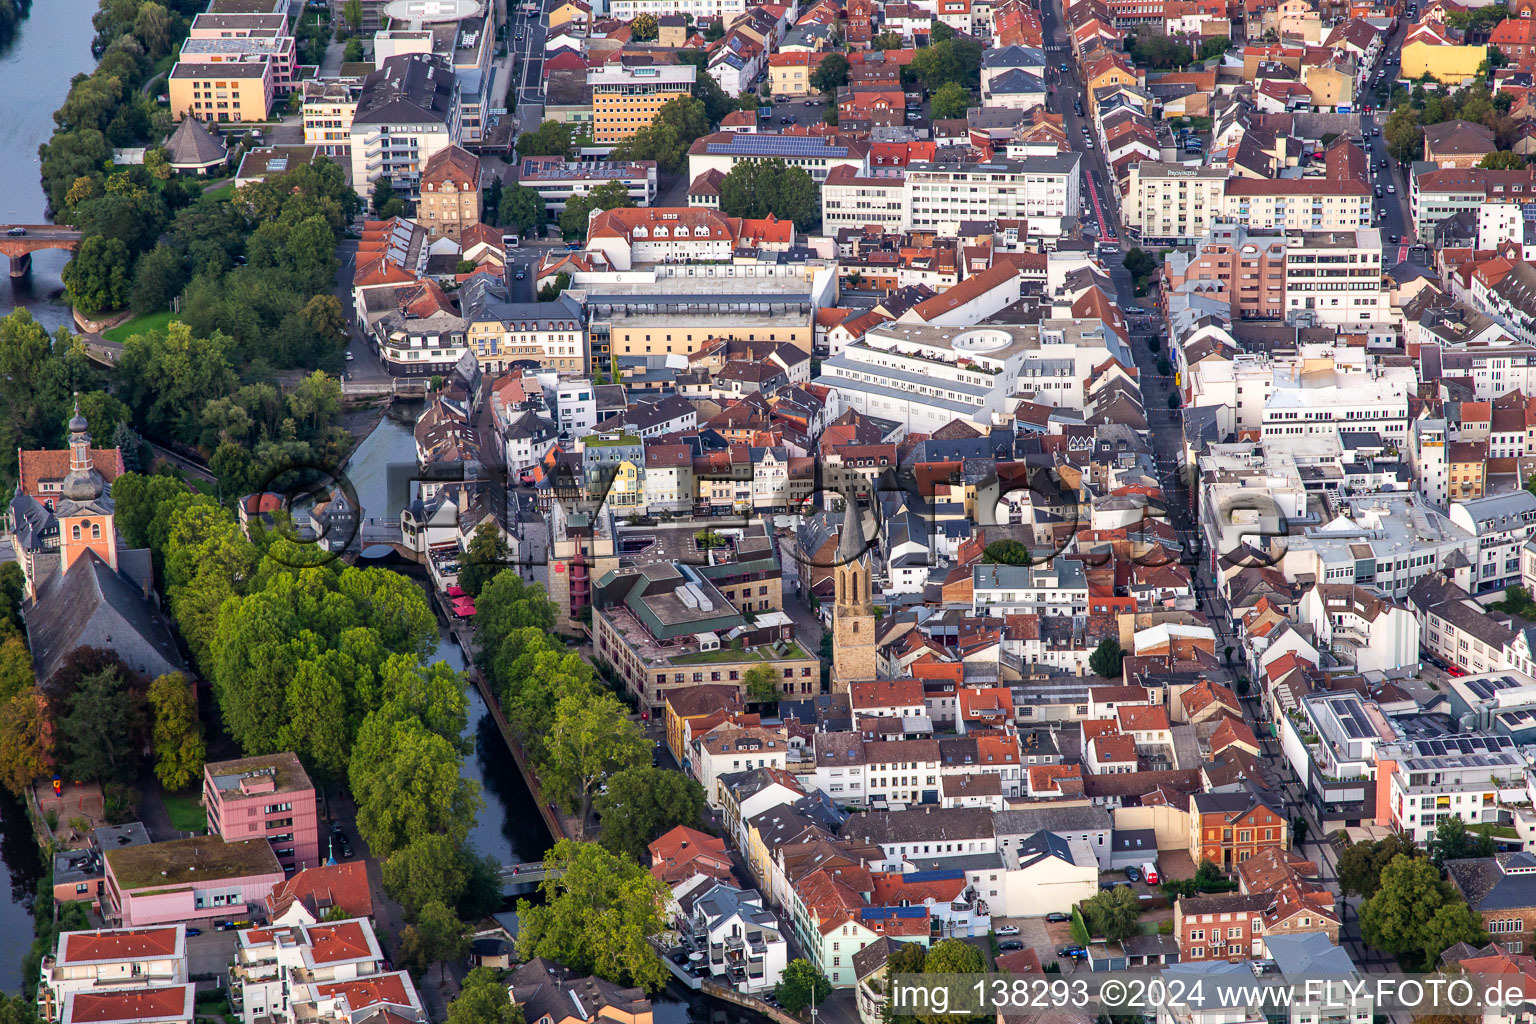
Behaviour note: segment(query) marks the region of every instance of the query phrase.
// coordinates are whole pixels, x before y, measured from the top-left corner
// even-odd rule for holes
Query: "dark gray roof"
[[[21,550],[40,550],[46,547],[46,538],[57,534],[58,524],[52,512],[18,487],[16,494],[11,504],[11,509],[17,542]]]
[[[66,655],[82,647],[96,647],[112,651],[132,670],[151,678],[170,672],[187,670],[166,620],[151,598],[149,551],[137,550],[119,551],[120,572],[115,572],[93,551],[77,559],[62,576],[56,573],[45,579],[36,601],[25,610],[25,621],[39,681],[46,681],[57,671]]]
[[[942,808],[926,805],[908,810],[857,814],[850,818],[840,831],[841,837],[878,845],[928,840],[937,841],[993,838],[992,811],[978,808]]]
[[[1050,831],[1042,830],[1021,841],[1018,848],[1019,868],[1029,867],[1041,861],[1052,858],[1075,864],[1068,842],[1060,836]]]
[[[993,814],[996,835],[1013,835],[1028,836],[1043,830],[1066,834],[1078,832],[1109,831],[1113,828],[1110,811],[1100,806],[1082,805],[1058,807],[1042,806],[1001,811]]]
[[[1472,909],[1478,911],[1511,910],[1536,908],[1536,859],[1527,853],[1518,852],[1494,857],[1449,860],[1445,865],[1450,879],[1456,886]]]
[[[181,122],[166,142],[169,161],[173,167],[202,167],[221,162],[228,158],[227,148],[216,138],[199,118],[188,115]]]
[[[364,78],[353,124],[395,124],[447,123],[451,116],[457,89],[454,73],[443,60],[422,54],[409,54],[386,59],[383,67]]]

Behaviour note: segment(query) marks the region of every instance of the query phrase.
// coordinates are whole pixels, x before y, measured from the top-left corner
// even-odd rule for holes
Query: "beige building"
[[[306,83],[307,89],[302,112],[306,145],[318,147],[319,151],[330,157],[344,156],[350,152],[350,133],[353,116],[357,107],[357,100],[346,87],[333,83]]]
[[[482,195],[480,185],[480,159],[457,145],[451,145],[429,157],[423,168],[417,220],[426,227],[431,238],[450,238],[459,242],[464,231],[480,223],[482,210]]]
[[[1231,178],[1224,183],[1225,220],[1241,223],[1252,229],[1276,228],[1286,230],[1343,231],[1372,226],[1372,188],[1362,180],[1318,176],[1292,179]]]
[[[1226,171],[1214,168],[1190,168],[1179,164],[1144,161],[1132,165],[1124,208],[1125,223],[1140,230],[1143,241],[1180,244],[1192,243],[1204,237],[1212,224],[1223,219],[1223,190],[1227,181]]]
[[[592,88],[593,138],[595,143],[602,145],[617,143],[650,124],[661,107],[674,98],[691,94],[698,70],[692,65],[652,65],[632,66],[621,63],[614,63],[587,70],[587,84]]]
[[[274,93],[274,85],[270,63],[262,62],[204,63],[179,62],[171,71],[168,83],[172,120],[179,120],[188,113],[204,121],[229,122],[264,122],[268,120]]]

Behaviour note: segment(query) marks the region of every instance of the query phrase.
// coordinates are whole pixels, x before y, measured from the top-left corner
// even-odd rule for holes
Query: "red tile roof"
[[[365,923],[355,920],[312,926],[308,929],[313,961],[318,964],[360,959],[372,954],[368,940],[368,931]]]
[[[413,999],[414,993],[404,972],[369,976],[368,979],[315,985],[314,990],[316,995],[324,997],[338,997],[344,999],[350,1012],[355,1015],[361,1010],[385,1004],[404,1006],[418,1005]]]
[[[173,926],[150,928],[70,932],[61,935],[58,956],[59,965],[144,959],[174,955],[178,947],[178,928]]]
[[[282,916],[297,900],[318,918],[330,907],[339,907],[350,917],[372,917],[373,909],[366,867],[361,861],[303,869],[276,887],[266,900],[271,917]]]
[[[63,1024],[103,1024],[114,1021],[191,1020],[194,1012],[193,985],[183,985],[100,993],[85,991],[71,993],[65,998]]]

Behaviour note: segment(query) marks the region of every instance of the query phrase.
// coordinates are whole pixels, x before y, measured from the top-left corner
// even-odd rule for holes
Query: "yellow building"
[[[318,83],[306,83],[307,89],[302,110],[305,144],[318,147],[326,156],[341,156],[350,153],[350,129],[357,102],[348,89],[339,85],[322,86]]]
[[[599,145],[613,144],[623,140],[650,124],[661,107],[674,98],[690,94],[698,71],[693,65],[628,66],[623,64],[609,64],[587,70],[587,84],[592,87],[593,139]]]
[[[1310,65],[1303,70],[1302,82],[1311,92],[1311,108],[1315,111],[1328,111],[1343,106],[1352,108],[1355,100],[1355,82],[1353,76],[1346,72],[1329,66]]]
[[[1446,45],[1425,39],[1416,39],[1401,49],[1401,79],[1416,79],[1427,73],[1440,83],[1460,86],[1478,75],[1478,70],[1487,57],[1487,47],[1483,45]]]
[[[223,63],[177,63],[169,76],[169,98],[173,120],[179,120],[188,113],[204,121],[229,122],[264,122],[268,120],[274,94],[274,87],[270,64],[265,61]]]

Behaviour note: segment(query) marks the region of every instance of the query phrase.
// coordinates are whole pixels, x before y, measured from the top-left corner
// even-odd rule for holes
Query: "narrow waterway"
[[[95,33],[91,22],[98,0],[45,0],[32,4],[30,16],[23,20],[16,36],[0,52],[0,96],[8,97],[0,108],[0,223],[44,223],[47,219],[46,203],[39,181],[38,146],[47,141],[55,126],[51,114],[64,103],[72,76],[90,71],[95,62],[89,47]],[[34,255],[31,275],[16,281],[8,276],[8,267],[0,272],[0,310],[7,313],[17,306],[26,306],[37,320],[50,329],[72,322],[69,308],[62,302],[61,272],[69,257],[63,250],[42,250]]]
[[[465,761],[463,775],[481,784],[484,804],[469,838],[478,851],[513,863],[540,860],[552,840],[526,785],[476,687],[470,687],[467,737],[473,737],[475,753]],[[397,402],[346,464],[345,471],[366,517],[397,516],[409,499],[409,482],[416,473],[415,450],[412,428],[423,404]],[[766,1018],[688,990],[674,982],[652,1000],[656,1024],[768,1024]],[[462,670],[466,658],[452,638],[445,635],[435,656]]]

